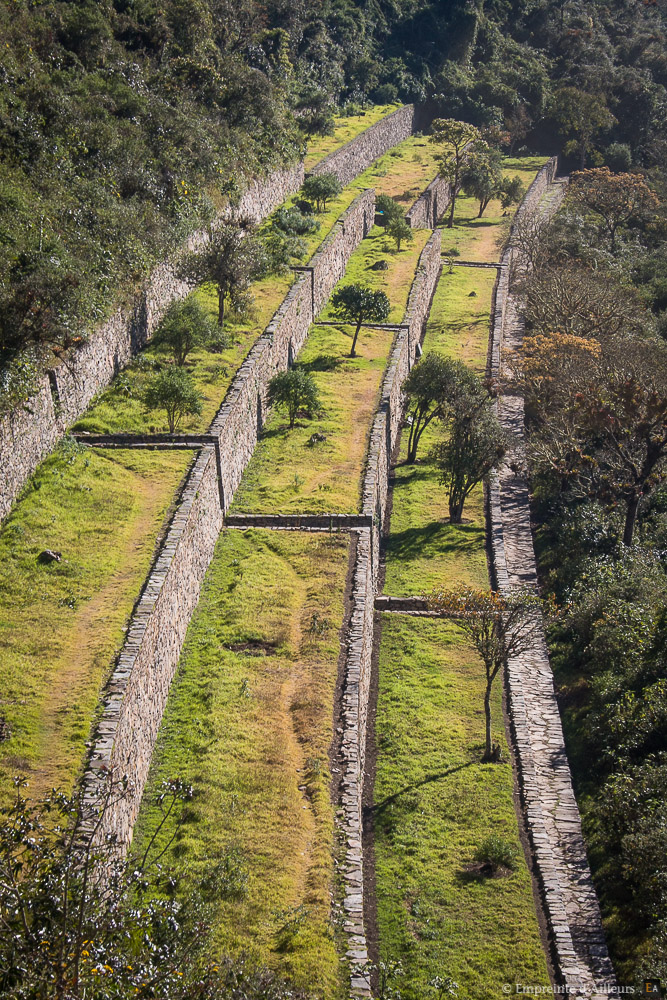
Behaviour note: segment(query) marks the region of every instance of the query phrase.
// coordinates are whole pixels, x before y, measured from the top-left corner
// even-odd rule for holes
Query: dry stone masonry
[[[362,492],[362,513],[371,520],[371,527],[356,531],[352,585],[352,606],[348,636],[342,709],[343,721],[342,754],[344,763],[342,781],[343,830],[346,841],[346,857],[343,865],[345,926],[349,944],[348,957],[351,967],[351,996],[370,997],[370,983],[366,969],[368,958],[364,924],[362,837],[362,799],[365,762],[366,730],[372,660],[374,608],[378,585],[380,538],[386,511],[391,456],[397,444],[404,412],[403,381],[416,359],[418,346],[423,338],[430,306],[441,268],[441,233],[436,230],[421,253],[403,321],[394,342],[382,386],[380,403],[372,428]]]
[[[53,450],[68,428],[85,410],[95,395],[103,389],[149,340],[169,305],[189,292],[189,286],[177,279],[169,262],[155,268],[142,291],[129,308],[119,308],[111,318],[90,334],[89,340],[41,378],[34,394],[23,407],[0,419],[0,521],[6,517],[17,495],[38,464]],[[315,166],[313,173],[334,172],[343,184],[349,183],[380,156],[412,134],[413,130],[427,121],[427,113],[407,104],[384,118]],[[252,182],[241,196],[238,204],[227,209],[226,214],[261,221],[288,197],[298,191],[304,179],[303,163],[299,163]],[[186,242],[189,249],[201,244],[208,234],[201,230]]]
[[[589,870],[580,817],[573,789],[546,642],[543,635],[529,652],[510,661],[506,679],[510,719],[517,758],[521,793],[548,925],[555,971],[570,997],[608,998],[616,983],[606,947],[598,901]],[[500,590],[525,585],[537,587],[537,573],[530,522],[530,494],[526,473],[523,398],[516,393],[501,395],[498,406],[499,418],[511,437],[512,445],[499,474],[487,493],[495,577]],[[496,378],[501,374],[502,354],[519,346],[524,333],[516,302],[507,285],[515,251],[509,248],[503,256],[497,287],[489,357],[490,372]],[[555,181],[556,161],[552,159],[538,174],[519,211],[549,214],[556,210],[564,192],[564,183]]]
[[[130,308],[119,308],[111,318],[90,334],[88,341],[41,379],[36,394],[11,415],[0,418],[0,520],[4,518],[28,477],[56,445],[71,424],[83,413],[95,395],[104,388],[149,340],[169,305],[189,292],[189,286],[176,278],[172,267],[166,262],[155,268],[143,289]],[[302,164],[273,172],[269,177],[253,182],[242,196],[238,207],[228,210],[233,214],[243,214],[259,222],[301,186],[304,174]],[[202,230],[193,235],[185,245],[192,250],[208,237]]]
[[[406,220],[413,229],[425,228],[434,229],[450,203],[451,197],[451,186],[447,180],[439,176],[431,182],[423,193],[419,196],[406,215]]]
[[[343,274],[350,256],[372,227],[374,216],[374,191],[363,191],[338,221],[293,287],[239,370],[221,408],[203,441],[191,439],[189,446],[204,445],[189,476],[163,546],[130,623],[127,639],[103,697],[102,713],[84,780],[86,800],[91,807],[99,802],[108,775],[129,777],[129,793],[106,814],[99,836],[114,836],[123,848],[129,844],[147,778],[157,733],[188,625],[223,522],[223,516],[254,449],[265,412],[268,383],[276,371],[287,368],[291,348],[295,357],[305,340],[312,321]]]
[[[312,170],[311,174],[333,173],[343,186],[347,185],[383,154],[409,137],[418,126],[419,116],[415,105],[405,105],[381,120],[320,161]]]

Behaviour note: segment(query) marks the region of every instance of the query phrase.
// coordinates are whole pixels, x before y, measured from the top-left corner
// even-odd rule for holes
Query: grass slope
[[[135,836],[135,850],[142,851],[160,816],[152,802],[161,780],[177,775],[193,783],[196,794],[188,820],[176,839],[175,854],[202,867],[208,858],[230,857],[238,879],[248,875],[244,897],[220,902],[215,942],[229,953],[243,950],[293,976],[297,983],[330,1000],[340,995],[340,971],[331,913],[333,830],[328,753],[332,738],[333,704],[347,562],[347,537],[266,531],[228,532],[221,535],[197,610],[189,628],[179,670],[172,687]]]
[[[123,629],[149,568],[157,538],[178,483],[192,457],[187,453],[106,452],[63,447],[41,465],[20,502],[0,530],[0,645],[3,667],[0,677],[0,711],[7,719],[13,736],[0,745],[0,798],[7,793],[12,775],[19,772],[29,777],[31,793],[38,795],[56,786],[70,789],[81,763],[102,681],[123,641]],[[43,566],[36,559],[45,548],[62,552],[62,561]]]
[[[355,512],[360,505],[361,481],[370,429],[377,403],[379,388],[394,335],[390,330],[362,329],[357,346],[359,357],[348,358],[353,328],[342,327],[314,326],[299,357],[299,365],[311,372],[318,385],[323,403],[323,416],[311,421],[302,420],[290,431],[284,412],[276,410],[269,417],[262,437],[249,464],[233,504],[233,512],[275,513],[308,512]],[[403,247],[399,254],[391,247],[382,230],[375,227],[352,256],[342,284],[358,282],[386,291],[392,304],[389,322],[398,323],[404,313],[418,258],[429,235],[428,231],[418,231],[412,244]],[[379,258],[388,261],[387,271],[375,271],[370,268]],[[326,434],[326,441],[308,444],[313,433]],[[331,316],[327,307],[321,317]]]
[[[395,983],[406,1000],[438,995],[428,984],[437,975],[448,975],[458,982],[461,1000],[483,1000],[500,994],[502,984],[518,982],[538,987],[549,984],[533,903],[530,878],[520,847],[502,713],[501,684],[496,684],[493,702],[493,737],[504,749],[505,762],[496,766],[480,764],[483,747],[483,668],[478,658],[451,625],[383,615],[380,651],[380,682],[376,728],[378,758],[374,802],[379,935],[383,957],[402,960],[406,975]],[[446,494],[427,455],[440,432],[431,426],[423,436],[418,464],[396,466],[390,534],[386,545],[386,594],[417,594],[436,586],[488,586],[482,488],[467,500],[462,526],[449,525]],[[485,362],[494,272],[457,268],[441,276],[428,324],[423,348],[462,358],[481,373]],[[477,847],[493,832],[514,846],[520,859],[516,872],[505,878],[477,878],[469,869]],[[462,198],[453,233],[467,254],[483,254],[493,260],[504,223],[498,213],[495,226],[482,229],[472,219],[472,202]],[[450,230],[443,231],[445,248]]]

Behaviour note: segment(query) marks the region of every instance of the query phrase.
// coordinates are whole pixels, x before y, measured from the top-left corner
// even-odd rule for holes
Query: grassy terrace
[[[483,747],[483,667],[454,626],[383,614],[380,651],[380,683],[376,729],[378,756],[374,802],[379,934],[382,956],[402,960],[406,975],[395,983],[406,1000],[422,1000],[434,975],[449,975],[459,983],[459,998],[482,1000],[498,995],[505,981],[548,986],[548,977],[534,910],[530,877],[521,851],[513,800],[513,779],[505,740],[500,683],[496,687],[493,707],[494,737],[503,747],[505,762],[491,766],[479,763]],[[488,585],[484,540],[483,498],[481,488],[467,501],[463,526],[449,525],[446,495],[427,456],[438,432],[429,428],[420,449],[420,461],[413,467],[397,465],[387,554],[385,593],[403,595],[423,592],[433,586]],[[443,273],[434,301],[424,346],[462,359],[480,371],[484,368],[494,273],[455,268],[453,274]],[[485,227],[476,224],[474,203],[461,199],[453,232],[443,231],[443,246],[447,249],[450,235],[456,239],[463,259],[494,259],[504,224],[498,204],[489,206]],[[484,878],[473,870],[475,849],[493,832],[512,845],[519,856],[516,871],[503,878]]]
[[[306,344],[299,357],[300,365],[310,371],[317,382],[323,404],[323,416],[311,421],[301,420],[291,432],[283,412],[275,411],[269,416],[263,435],[249,464],[233,504],[233,512],[275,513],[308,512],[354,512],[359,508],[362,475],[371,423],[377,404],[379,389],[394,335],[387,330],[362,329],[357,348],[359,357],[348,358],[353,330],[349,326],[315,326],[311,330]],[[358,281],[386,291],[393,306],[388,322],[395,323],[402,319],[419,255],[430,234],[428,230],[416,231],[413,243],[395,252],[381,229],[375,227],[352,256],[343,283]],[[389,263],[386,271],[371,271],[372,264],[381,259]],[[326,441],[308,444],[313,433],[326,434]],[[321,316],[328,318],[329,314],[326,308]]]
[[[152,454],[123,451],[106,452],[64,447],[39,466],[22,499],[0,530],[0,644],[3,666],[0,676],[0,710],[9,724],[13,736],[0,747],[0,800],[8,792],[10,779],[17,772],[28,776],[32,794],[46,793],[53,785],[69,789],[79,769],[102,682],[123,640],[123,629],[149,568],[158,534],[191,455],[183,452]],[[46,548],[62,552],[62,561],[43,566],[36,558]]]
[[[287,275],[269,277],[253,283],[251,290],[255,304],[249,317],[225,324],[231,345],[222,351],[199,351],[191,354],[187,365],[204,400],[202,415],[185,419],[180,428],[184,432],[200,432],[208,427],[224,398],[233,378],[252,346],[268,324],[295,278],[291,272]],[[302,259],[304,263],[311,257],[337,220],[358,194],[367,187],[375,187],[378,194],[387,193],[402,200],[407,209],[436,174],[435,149],[424,138],[412,137],[379,159],[327,206],[327,210],[318,216],[321,226],[320,230],[306,239],[306,250]],[[110,388],[101,393],[74,426],[74,430],[95,433],[158,433],[167,431],[166,417],[159,411],[147,412],[141,400],[145,385],[158,367],[165,362],[165,356],[149,345],[114,381]],[[217,298],[212,288],[205,286],[194,292],[214,319],[217,315]],[[285,202],[290,206],[296,198]]]
[[[160,817],[152,802],[162,780],[177,774],[194,784],[194,804],[175,841],[174,854],[202,868],[209,859],[226,859],[230,872],[230,898],[220,902],[216,942],[229,953],[242,950],[294,977],[297,984],[310,987],[328,1000],[341,996],[342,975],[335,945],[335,927],[331,917],[333,822],[328,754],[332,738],[333,703],[347,566],[347,537],[263,531],[226,532],[221,536],[191,625],[160,733],[148,787],[135,833],[134,847],[140,852]]]
[[[377,105],[361,111],[360,114],[336,117],[334,125],[334,129],[331,135],[314,137],[308,144],[307,152],[304,161],[304,167],[307,172],[328,155],[341,147],[361,133],[402,106],[399,102],[394,104]]]

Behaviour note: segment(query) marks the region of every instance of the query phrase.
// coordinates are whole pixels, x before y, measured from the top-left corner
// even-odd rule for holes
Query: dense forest
[[[371,102],[432,100],[436,112],[507,130],[511,151],[524,146],[552,153],[563,147],[580,161],[634,164],[647,169],[664,160],[667,69],[663,3],[620,0],[616,2],[465,0],[445,4],[415,0],[357,3],[347,0],[300,3],[211,0],[68,2],[16,0],[0,5],[0,201],[0,329],[5,410],[27,395],[40,355],[72,345],[112,309],[154,263],[242,189],[246,177],[299,157],[308,133],[329,129],[334,110]]]

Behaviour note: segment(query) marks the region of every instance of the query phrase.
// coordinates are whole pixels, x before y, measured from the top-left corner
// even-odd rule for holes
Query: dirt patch
[[[276,651],[277,643],[273,641],[267,641],[256,639],[252,639],[243,642],[235,643],[223,647],[233,652],[253,656],[266,656],[271,655]]]

